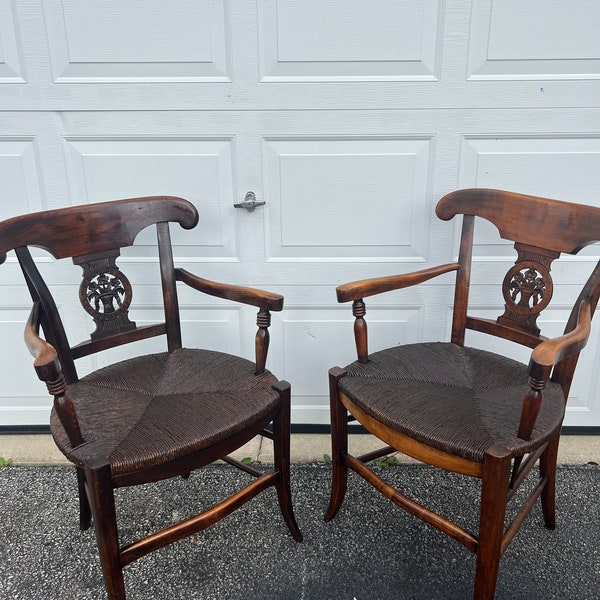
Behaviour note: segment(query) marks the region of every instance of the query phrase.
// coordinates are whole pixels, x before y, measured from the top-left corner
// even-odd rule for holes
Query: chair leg
[[[78,485],[79,501],[79,526],[82,531],[89,529],[91,525],[91,511],[89,502],[85,488],[85,474],[83,469],[79,467],[76,467]]]
[[[348,450],[348,428],[347,411],[339,398],[338,387],[338,380],[347,373],[341,369],[334,367],[329,372],[332,451],[332,487],[329,505],[325,517],[325,521],[329,521],[335,517],[344,499],[347,488],[348,468],[344,460],[344,456]]]
[[[556,473],[557,461],[560,433],[557,433],[554,438],[550,441],[548,447],[541,457],[540,462],[540,477],[547,477],[547,482],[542,492],[541,496],[542,510],[546,527],[550,529],[554,529],[556,524],[555,511],[555,495]]]
[[[273,422],[273,444],[275,468],[279,471],[279,477],[276,486],[278,501],[284,520],[296,541],[302,541],[303,537],[295,519],[291,496],[290,473],[290,388],[289,382],[281,381],[274,385],[280,396],[280,410]]]
[[[493,600],[495,593],[500,562],[502,551],[502,545],[511,463],[509,458],[497,456],[489,453],[484,457],[481,498],[479,533],[479,539],[477,549],[474,595],[475,600]]]
[[[125,600],[126,597],[120,553],[112,479],[110,465],[106,464],[86,466],[85,472],[89,499],[104,578],[109,600]]]

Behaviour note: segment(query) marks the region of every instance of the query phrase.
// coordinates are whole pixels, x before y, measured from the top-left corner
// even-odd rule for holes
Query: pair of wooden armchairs
[[[282,296],[249,288],[211,282],[174,267],[168,222],[190,229],[197,225],[198,213],[191,203],[175,197],[148,197],[53,210],[10,219],[0,224],[0,262],[14,249],[34,303],[25,336],[38,375],[54,398],[50,429],[59,448],[75,464],[79,486],[81,529],[89,528],[93,518],[108,596],[113,600],[125,598],[123,567],[145,554],[210,526],[268,487],[275,486],[282,515],[295,540],[303,539],[293,513],[290,490],[290,386],[266,370],[270,314],[283,308]],[[474,189],[450,193],[437,204],[437,215],[446,221],[463,214],[458,261],[405,275],[377,278],[338,286],[338,301],[353,301],[358,360],[347,367],[330,369],[333,482],[326,521],[336,516],[345,495],[349,467],[393,502],[459,541],[476,555],[475,599],[493,599],[501,556],[540,496],[546,526],[555,526],[554,492],[558,444],[565,405],[580,350],[585,346],[600,291],[600,262],[575,299],[562,336],[550,340],[541,336],[537,320],[552,298],[551,263],[563,253],[572,254],[600,238],[600,209],[496,190]],[[187,474],[221,458],[256,477],[249,485],[205,512],[125,546],[120,546],[113,489]],[[364,297],[416,285],[450,272],[456,275],[451,341],[400,346],[368,354]],[[479,532],[468,531],[388,485],[365,463],[397,450],[433,466],[482,479]],[[257,306],[256,362],[213,351],[182,348],[176,282],[217,297]],[[502,238],[514,241],[518,257],[502,282],[505,312],[494,321],[467,315],[475,216],[496,225]],[[139,231],[156,226],[165,318],[162,323],[139,327],[128,318],[133,286],[116,264],[121,249],[132,245]],[[83,269],[79,298],[97,326],[89,340],[71,347],[51,292],[28,248],[41,247],[57,259],[70,258]],[[160,335],[166,336],[167,352],[123,360],[79,378],[74,361],[110,348]],[[528,366],[499,354],[465,346],[465,330],[487,333],[534,349]],[[227,456],[258,434],[274,440],[274,466],[261,472]],[[357,458],[348,453],[348,421],[356,420],[385,444],[381,451]],[[536,464],[540,467],[536,484],[512,523],[505,527],[506,504]]]

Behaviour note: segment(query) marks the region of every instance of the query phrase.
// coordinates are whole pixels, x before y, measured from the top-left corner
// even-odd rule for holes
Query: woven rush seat
[[[363,364],[357,361],[346,367],[348,374],[340,380],[339,387],[356,405],[383,424],[442,451],[481,462],[485,451],[497,444],[508,449],[511,455],[521,455],[550,438],[563,421],[564,399],[560,385],[549,382],[544,394],[544,401],[530,440],[524,441],[517,437],[520,411],[528,379],[527,367],[517,361],[485,351],[456,345],[452,343],[423,343],[391,348],[370,355],[368,363]]]
[[[85,443],[76,448],[72,447],[56,413],[52,412],[51,427],[54,438],[61,451],[77,465],[83,465],[91,459],[101,457],[109,462],[114,476],[151,467],[207,448],[237,433],[269,419],[277,406],[278,396],[271,386],[278,380],[268,371],[256,376],[253,362],[232,355],[206,350],[181,349],[168,353],[153,354],[119,362],[94,372],[67,388],[80,417],[80,425]]]

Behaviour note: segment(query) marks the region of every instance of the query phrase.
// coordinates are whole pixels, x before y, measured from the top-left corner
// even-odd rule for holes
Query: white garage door
[[[0,219],[39,209],[134,196],[165,194],[184,196],[199,206],[200,227],[175,236],[177,263],[205,277],[267,288],[285,294],[287,307],[273,318],[270,368],[292,383],[294,423],[328,424],[327,368],[354,359],[350,307],[336,305],[334,288],[340,282],[415,269],[447,261],[456,254],[456,227],[436,220],[432,211],[440,195],[460,187],[494,187],[600,205],[600,36],[600,3],[583,0],[329,0],[0,0]],[[20,338],[30,303],[13,258],[0,268],[1,376],[0,425],[47,424],[50,400],[35,377]],[[395,343],[448,338],[451,291],[450,277],[368,303],[373,350]],[[186,345],[202,344],[251,357],[253,352],[254,311],[184,293],[182,300]],[[478,234],[471,302],[493,318],[503,312],[501,294],[488,283],[515,259],[511,248],[495,239],[490,227]],[[600,334],[598,322],[573,386],[567,424],[600,426],[599,388]],[[543,324],[548,335],[556,334],[578,283],[584,280],[599,252],[596,247],[555,274],[560,286],[554,311]],[[65,317],[72,317],[72,342],[91,329],[77,302],[77,283],[65,273],[58,283],[58,300]],[[152,259],[143,246],[119,261],[130,279],[142,281]],[[156,319],[160,291],[147,285],[133,318],[140,323]],[[250,190],[265,204],[251,213],[234,208]]]

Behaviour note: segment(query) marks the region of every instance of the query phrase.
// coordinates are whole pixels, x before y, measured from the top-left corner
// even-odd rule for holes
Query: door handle
[[[253,212],[257,206],[265,205],[265,201],[261,201],[257,202],[254,192],[250,191],[245,195],[245,198],[243,202],[235,204],[234,205],[235,208],[244,208],[249,212]]]

